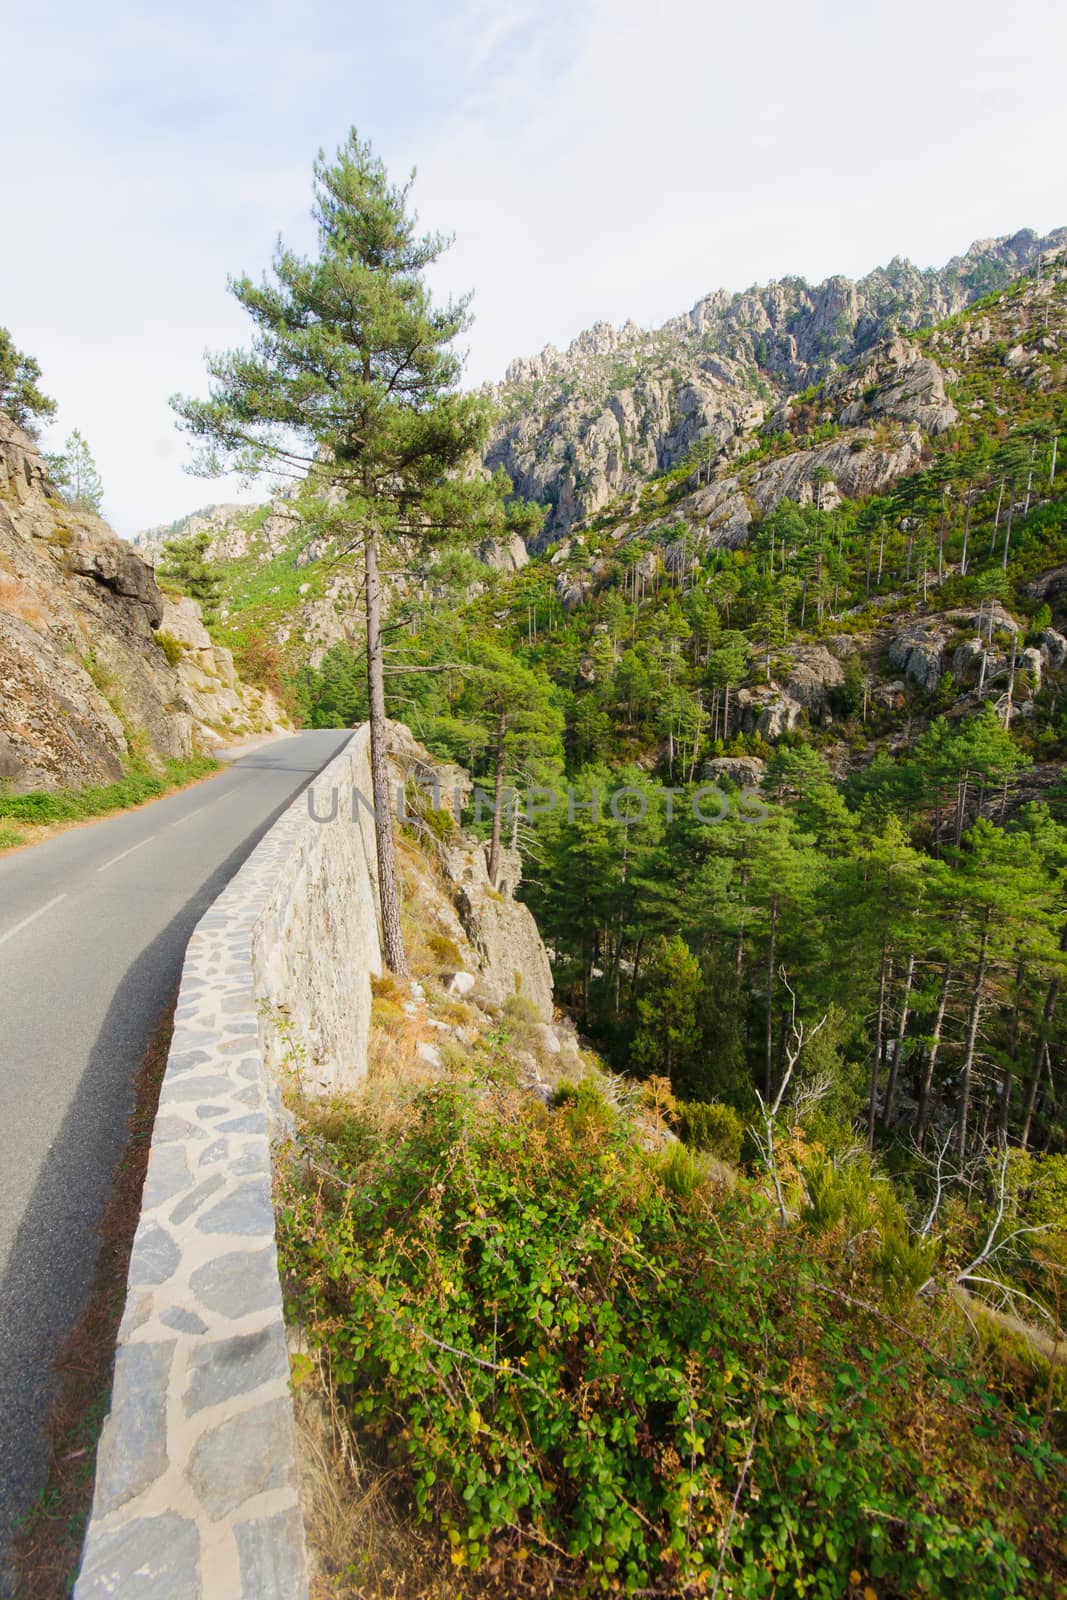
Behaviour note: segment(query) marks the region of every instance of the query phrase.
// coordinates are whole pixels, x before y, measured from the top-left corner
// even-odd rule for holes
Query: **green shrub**
[[[744,1121],[733,1107],[715,1102],[681,1102],[678,1108],[679,1134],[684,1143],[692,1148],[712,1152],[721,1159],[735,1165],[739,1163],[744,1133]]]
[[[707,1175],[699,1159],[682,1143],[673,1141],[654,1163],[655,1173],[669,1194],[679,1200],[689,1200],[707,1185]]]
[[[164,631],[159,631],[154,635],[156,643],[163,653],[169,664],[173,667],[177,667],[181,660],[184,652],[184,645],[174,636]]]
[[[536,1005],[525,996],[517,993],[505,999],[503,1010],[505,1023],[523,1030],[541,1022],[541,1017]]]
[[[498,1098],[439,1087],[418,1097],[403,1127],[352,1111],[359,1135],[333,1130],[316,1164],[300,1158],[280,1175],[279,1245],[292,1287],[291,1307],[313,1347],[326,1353],[338,1404],[357,1430],[361,1450],[449,1541],[456,1566],[487,1565],[501,1593],[728,1593],[738,1600],[790,1595],[837,1600],[863,1582],[885,1597],[965,1593],[983,1600],[1054,1593],[1046,1576],[1065,1570],[1059,1481],[1066,1466],[1023,1408],[1010,1409],[975,1375],[972,1352],[942,1340],[935,1314],[914,1298],[889,1321],[866,1309],[878,1287],[811,1230],[777,1227],[760,1198],[739,1192],[718,1209],[690,1203],[689,1182],[657,1181],[667,1164],[642,1152],[623,1118],[591,1115],[591,1085],[561,1093],[555,1112],[517,1096]],[[678,1145],[672,1172],[696,1160]]]

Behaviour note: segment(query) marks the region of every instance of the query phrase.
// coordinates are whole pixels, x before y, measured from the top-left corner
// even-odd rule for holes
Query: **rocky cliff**
[[[521,496],[550,505],[543,538],[546,543],[633,494],[650,474],[674,469],[699,447],[708,463],[745,453],[752,435],[791,396],[861,358],[895,361],[902,369],[899,393],[886,412],[925,427],[945,425],[937,375],[910,358],[908,342],[895,336],[942,321],[1067,244],[1067,228],[1042,238],[1027,229],[1011,237],[977,242],[941,269],[921,270],[899,257],[856,282],[836,275],[815,287],[796,277],[733,294],[718,290],[651,333],[630,323],[618,329],[602,322],[581,335],[563,353],[550,346],[535,357],[513,362],[496,394],[502,416],[489,451],[489,464],[504,466]],[[883,464],[883,473],[909,469],[892,462]]]
[[[19,790],[106,781],[115,778],[132,757],[184,756],[244,733],[269,729],[279,722],[279,712],[270,699],[239,684],[229,653],[211,644],[194,602],[162,593],[151,568],[98,517],[65,504],[56,493],[34,440],[0,415],[0,778]]]

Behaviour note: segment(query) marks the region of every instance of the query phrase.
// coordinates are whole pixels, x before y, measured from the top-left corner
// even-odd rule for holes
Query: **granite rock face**
[[[265,505],[221,504],[204,508],[170,526],[146,529],[131,540],[134,549],[154,569],[164,557],[164,543],[176,537],[207,535],[206,558],[225,569],[228,563],[252,561],[261,566],[281,560],[296,569],[307,569],[307,581],[299,585],[292,605],[272,628],[273,640],[292,660],[318,668],[332,646],[358,644],[362,638],[360,574],[346,567],[324,570],[319,565],[328,544],[305,533],[293,503],[296,485],[281,490]],[[491,564],[507,564],[513,553],[507,545]],[[224,619],[228,614],[225,596],[219,613]],[[204,693],[204,684],[193,684],[195,692]]]
[[[239,685],[228,653],[212,647],[193,601],[174,603],[161,593],[151,568],[97,516],[69,506],[58,497],[34,440],[0,415],[0,776],[16,791],[103,782],[119,777],[135,743],[156,757],[185,756],[218,743],[225,733],[269,728],[277,724],[278,712],[264,697]],[[172,661],[160,636],[185,632],[196,641],[171,647]]]
[[[927,693],[936,690],[945,669],[944,651],[948,635],[943,625],[939,625],[940,618],[908,622],[895,633],[889,644],[889,662]]]
[[[426,874],[419,886],[419,902],[424,917],[455,946],[462,968],[451,978],[455,993],[470,993],[475,987],[497,1006],[514,996],[526,998],[546,1025],[553,1016],[553,982],[548,956],[530,909],[513,896],[521,878],[521,858],[518,851],[503,847],[497,886],[490,881],[485,844],[456,830],[451,837],[432,844],[436,875]],[[413,781],[438,808],[457,810],[456,798],[465,799],[472,787],[468,775],[454,765],[436,761],[402,724],[389,724],[390,765],[394,783],[402,788]]]
[[[537,356],[513,362],[495,396],[503,411],[486,460],[505,468],[521,495],[551,506],[543,534],[546,543],[636,492],[650,474],[674,469],[697,441],[705,444],[707,459],[723,465],[745,449],[752,432],[805,387],[850,368],[834,395],[839,424],[846,428],[892,422],[917,435],[950,427],[955,415],[936,362],[909,342],[905,334],[950,316],[1067,241],[1067,229],[1042,239],[1025,230],[1012,237],[980,241],[940,270],[921,270],[899,257],[856,282],[835,276],[814,287],[795,277],[733,294],[714,292],[655,331],[599,323],[576,338],[564,353],[550,345]],[[872,459],[852,469],[853,487],[837,481],[841,494],[868,493],[902,469],[897,461]],[[733,491],[723,492],[720,543],[737,542],[744,525]],[[836,480],[846,460],[821,463]],[[771,479],[765,494],[776,495],[779,480]],[[797,498],[795,482],[782,493]]]

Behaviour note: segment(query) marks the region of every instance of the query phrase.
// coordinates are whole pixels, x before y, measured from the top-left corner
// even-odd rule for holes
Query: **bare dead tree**
[[[797,996],[789,982],[785,968],[779,967],[779,978],[790,998],[790,1017],[784,1045],[785,1067],[776,1095],[769,1102],[757,1091],[762,1123],[762,1131],[752,1130],[755,1142],[773,1183],[780,1217],[783,1224],[789,1219],[782,1190],[775,1145],[776,1123],[805,1046],[813,1040],[828,1020],[828,1012],[810,1030],[797,1014]],[[806,1087],[810,1091],[818,1087],[818,1081]],[[818,1092],[825,1093],[825,1086]]]

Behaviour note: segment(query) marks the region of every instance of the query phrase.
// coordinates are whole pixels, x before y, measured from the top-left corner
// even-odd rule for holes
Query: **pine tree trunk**
[[[946,965],[933,1032],[931,1037],[923,1080],[919,1097],[916,1131],[916,1138],[920,1148],[924,1148],[932,1084],[939,1050],[952,973],[952,968]]]
[[[1001,1098],[998,1110],[998,1133],[1001,1146],[1006,1145],[1009,1130],[1011,1095],[1018,1055],[1018,1041],[1022,994],[1025,975],[1025,965],[1021,958],[1017,968],[1014,1005],[1009,1033],[1007,1056],[1001,1082]]]
[[[986,972],[989,929],[992,916],[992,908],[988,907],[984,919],[968,1019],[964,1059],[961,1078],[957,1133],[958,1154],[961,1165],[966,1157],[967,1125],[970,1106],[972,1073],[981,1014],[984,981]]]
[[[989,554],[992,556],[995,552],[1005,485],[1005,481],[1003,476],[1000,483]]]
[[[1048,1050],[1048,1034],[1056,1007],[1060,983],[1059,977],[1055,976],[1050,980],[1046,993],[1042,1017],[1042,1027],[1035,1047],[1032,1072],[1027,1088],[1020,1139],[1020,1143],[1024,1149],[1028,1146],[1031,1125],[1041,1076]],[[1059,945],[1060,951],[1067,951],[1067,923],[1061,931]]]
[[[507,726],[506,712],[502,707],[498,719],[495,755],[494,796],[493,817],[488,871],[490,882],[494,890],[498,887],[501,846],[501,812],[504,774],[505,738]]]
[[[1007,569],[1009,557],[1015,502],[1015,484],[1013,479],[1010,489],[1010,496],[1002,562],[1003,570]]]
[[[773,1023],[772,1017],[774,972],[778,899],[776,893],[772,898],[766,983],[765,1012],[765,1084],[764,1091],[765,1099],[769,1102],[772,1098]]]
[[[373,799],[376,821],[378,880],[385,962],[396,976],[407,976],[407,963],[402,934],[396,863],[389,796],[382,640],[381,635],[381,595],[376,536],[369,531],[364,536],[366,613],[367,625],[367,666]]]
[[[887,945],[883,943],[881,956],[879,982],[879,993],[876,1026],[876,1036],[872,1062],[869,1093],[868,1122],[868,1148],[873,1151],[876,1119],[876,1099],[883,1046],[887,979],[888,955]]]
[[[894,1053],[887,1086],[883,1125],[887,1130],[891,1127],[894,1117],[901,1062],[906,1028],[909,1015],[909,1005],[915,962],[914,955],[910,955],[908,960],[894,1046]]]

